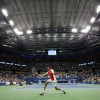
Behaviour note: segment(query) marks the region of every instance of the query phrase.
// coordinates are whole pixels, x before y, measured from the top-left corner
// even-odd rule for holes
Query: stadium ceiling
[[[56,49],[74,49],[81,48],[86,46],[99,44],[100,40],[100,12],[100,0],[0,0],[0,43],[2,46],[17,49],[23,52],[25,51],[36,50],[43,50],[55,48]]]

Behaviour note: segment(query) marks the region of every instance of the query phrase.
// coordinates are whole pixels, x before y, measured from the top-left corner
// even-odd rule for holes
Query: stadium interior
[[[0,0],[0,100],[17,100],[21,99],[26,100],[31,100],[35,99],[40,100],[40,99],[47,100],[52,100],[56,99],[61,100],[61,99],[66,100],[64,99],[71,100],[100,100],[100,94],[99,96],[100,90],[100,0]],[[47,87],[47,93],[42,97],[39,95],[43,88],[44,84],[49,77],[47,75],[40,77],[40,75],[46,73],[48,65],[53,69],[54,69],[58,84],[63,88],[64,88],[67,94],[65,96],[59,92],[53,91],[51,84]]]

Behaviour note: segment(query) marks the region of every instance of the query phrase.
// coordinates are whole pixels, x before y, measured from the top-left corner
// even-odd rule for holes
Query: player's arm
[[[44,76],[48,74],[48,72],[46,73],[40,75],[40,76]]]
[[[44,76],[48,74],[48,71],[47,73],[42,74],[40,75]]]

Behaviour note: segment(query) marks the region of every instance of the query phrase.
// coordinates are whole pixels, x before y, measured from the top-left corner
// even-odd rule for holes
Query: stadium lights
[[[14,32],[17,33],[18,31],[18,29],[16,28],[14,28]]]
[[[84,29],[80,31],[83,33],[88,33],[88,31],[89,31],[91,27],[89,26],[88,26]]]
[[[95,19],[95,17],[92,17],[90,21],[92,23],[94,23]]]
[[[12,49],[12,46],[6,45],[4,44],[3,46],[7,47],[11,47]]]
[[[85,29],[84,29],[80,31],[83,33],[87,33]]]
[[[22,65],[14,63],[4,62],[0,62],[0,64],[5,64],[12,65],[21,66]],[[26,66],[28,65],[23,65],[22,66]]]
[[[8,13],[6,9],[2,9],[1,11],[6,18],[8,15]]]
[[[22,35],[23,33],[24,32],[20,31],[16,34],[18,35]]]
[[[22,35],[23,33],[24,32],[20,31],[16,28],[14,28],[14,32],[18,35]]]
[[[37,51],[35,52],[42,52],[39,50]]]
[[[61,49],[59,52],[63,52]]]
[[[5,64],[5,62],[0,62],[1,64]]]
[[[32,30],[27,30],[27,34],[31,34],[32,32]]]
[[[15,23],[11,20],[10,19],[9,23],[12,27],[14,24]]]
[[[97,5],[96,13],[98,14],[100,11],[100,4],[98,7]]]
[[[75,28],[73,28],[72,31],[73,33],[77,33],[77,29]]]
[[[25,67],[26,66],[28,65],[21,65]]]
[[[46,51],[41,51],[44,52]]]
[[[7,47],[5,46],[8,46],[4,44],[3,46]]]

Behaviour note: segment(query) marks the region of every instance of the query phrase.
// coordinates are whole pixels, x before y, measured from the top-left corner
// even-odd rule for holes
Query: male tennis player
[[[50,83],[54,83],[55,89],[61,91],[65,94],[67,93],[62,89],[58,87],[56,77],[53,69],[50,68],[52,67],[49,67],[47,68],[48,72],[44,74],[42,74],[42,76],[47,75],[51,78],[49,79],[45,82],[44,89],[40,95],[44,95],[46,88],[49,82]]]

